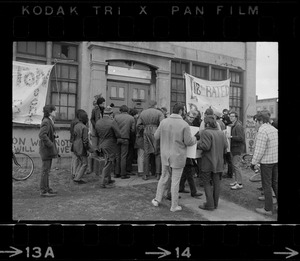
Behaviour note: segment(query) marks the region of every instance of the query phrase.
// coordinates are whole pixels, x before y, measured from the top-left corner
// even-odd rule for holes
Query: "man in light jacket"
[[[162,175],[158,183],[156,197],[152,201],[153,206],[158,206],[162,199],[165,192],[168,180],[171,174],[171,196],[172,200],[171,207],[171,212],[180,211],[182,208],[178,205],[179,189],[179,185],[183,169],[186,163],[187,146],[191,146],[196,144],[196,137],[192,136],[190,128],[187,122],[183,120],[182,116],[184,111],[184,104],[176,103],[173,108],[173,113],[167,118],[161,121],[157,130],[155,131],[154,136],[156,140],[160,140],[162,168]]]

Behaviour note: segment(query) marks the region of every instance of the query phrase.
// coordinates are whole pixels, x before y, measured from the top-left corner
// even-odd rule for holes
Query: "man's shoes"
[[[258,200],[263,201],[265,200],[265,196],[262,196],[258,197]],[[277,202],[277,201],[276,197],[273,197],[273,204],[276,204]]]
[[[144,180],[148,180],[148,176],[146,175],[144,175],[142,179]]]
[[[272,216],[272,211],[266,211],[265,208],[257,208],[255,209],[257,213],[258,211],[258,213],[270,216]]]
[[[131,177],[128,175],[124,175],[120,177],[122,178],[120,179],[127,179]]]
[[[199,208],[205,210],[212,211],[215,209],[213,208],[207,208],[205,203],[203,204],[198,206]]]
[[[182,209],[182,207],[181,206],[177,206],[174,208],[171,207],[170,210],[172,212],[181,211]]]
[[[104,185],[102,184],[101,183],[100,188],[113,188],[116,186],[113,184],[108,184]]]
[[[172,199],[170,195],[166,197],[166,199],[171,201],[171,199]],[[180,199],[181,197],[182,196],[177,197]]]
[[[81,180],[73,180],[75,183],[80,184],[86,184],[87,182],[83,180],[79,179]]]
[[[161,175],[160,174],[156,174],[156,179],[159,180]]]
[[[138,177],[142,177],[143,176],[143,172],[138,172],[137,175]]]
[[[39,195],[42,197],[51,197],[56,196],[56,194],[52,194],[48,192],[43,192]]]
[[[138,174],[134,172],[127,172],[126,175],[133,176]]]
[[[56,195],[57,194],[59,193],[56,191],[54,191],[50,188],[48,191],[48,193]]]
[[[110,180],[109,179],[108,184],[114,184],[115,182],[115,180]]]
[[[230,186],[234,186],[238,183],[236,181],[232,183],[230,183]]]
[[[120,178],[122,176],[120,175],[116,175],[115,173],[114,178]]]
[[[179,193],[190,193],[190,191],[183,189],[185,190],[179,190]]]
[[[263,191],[263,188],[261,187],[256,188],[261,191]]]
[[[243,185],[242,184],[238,184],[238,183],[230,188],[233,190],[238,190],[243,188]]]
[[[158,207],[159,206],[159,202],[155,199],[154,198],[151,202],[153,206]]]
[[[203,194],[204,193],[196,192],[195,194],[191,195],[192,197],[197,198],[201,197]]]

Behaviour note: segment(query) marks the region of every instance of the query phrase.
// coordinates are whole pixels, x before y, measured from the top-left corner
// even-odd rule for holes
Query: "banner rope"
[[[57,77],[57,73],[56,69],[57,59],[54,60],[55,75],[55,81],[58,94],[58,101],[60,106],[60,99],[61,99],[59,91],[58,82]]]

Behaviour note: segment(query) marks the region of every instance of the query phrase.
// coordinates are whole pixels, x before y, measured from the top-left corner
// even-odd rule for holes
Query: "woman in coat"
[[[81,179],[87,168],[88,160],[88,152],[93,153],[94,151],[91,147],[88,137],[88,127],[86,126],[88,122],[88,117],[87,113],[83,110],[82,110],[78,112],[78,121],[75,125],[74,127],[74,131],[73,136],[74,134],[73,151],[76,156],[77,156],[78,164],[75,175],[73,181],[79,184],[82,184],[87,183]]]
[[[39,135],[40,142],[39,143],[39,153],[41,157],[42,161],[42,170],[40,184],[40,195],[44,197],[49,197],[54,196],[58,193],[52,190],[49,186],[49,174],[51,167],[52,163],[52,159],[57,157],[58,153],[56,145],[55,138],[54,120],[56,113],[56,109],[54,105],[45,105],[43,110],[44,115],[41,124]]]
[[[217,208],[219,199],[220,187],[220,181],[224,166],[223,157],[226,151],[227,146],[227,142],[224,133],[218,129],[217,123],[213,115],[208,115],[204,118],[205,128],[200,135],[200,139],[197,143],[197,148],[203,151],[202,154],[202,160],[201,169],[203,177],[203,181],[204,189],[206,197],[206,203],[198,207],[206,210],[213,210]]]

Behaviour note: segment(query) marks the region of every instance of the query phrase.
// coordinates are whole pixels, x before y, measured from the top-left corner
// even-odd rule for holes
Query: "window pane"
[[[73,66],[70,66],[70,79],[77,79],[77,67]]]
[[[176,102],[177,100],[177,98],[176,93],[171,93],[171,100],[172,102]]]
[[[122,98],[124,98],[125,97],[124,93],[124,89],[125,88],[121,87],[119,89],[119,96],[117,97]]]
[[[69,74],[69,70],[68,66],[62,65],[61,68],[61,78],[68,78]]]
[[[68,116],[67,111],[67,107],[60,107],[60,111],[59,115],[61,120],[67,120],[67,114]]]
[[[71,95],[70,93],[69,97],[68,106],[72,106],[75,107],[76,101],[75,103],[76,99],[76,96],[75,95]]]
[[[140,99],[145,99],[145,90],[140,90]]]
[[[133,97],[131,98],[135,99],[138,99],[138,89],[133,89]]]
[[[73,60],[77,61],[77,47],[73,46],[69,46],[69,59],[73,59]]]
[[[76,93],[76,83],[69,83],[69,93]]]
[[[184,88],[184,81],[179,79],[177,81],[177,90],[182,91],[186,90]]]
[[[181,67],[179,63],[176,63],[176,74],[179,74],[180,76],[181,72]]]
[[[36,52],[36,42],[27,42],[27,52],[31,54],[35,54]]]
[[[184,102],[185,100],[185,95],[183,94],[177,94],[177,101],[180,102]]]
[[[61,87],[60,91],[63,92],[68,92],[68,82],[61,82]]]
[[[19,52],[26,53],[26,50],[27,42],[17,42],[17,51]]]
[[[61,46],[57,44],[53,44],[53,50],[52,51],[54,59],[55,58],[60,58]]]
[[[173,62],[171,64],[171,72],[172,74],[176,74],[176,64],[177,63]]]
[[[115,87],[111,87],[111,97],[117,97],[117,88]]]
[[[68,119],[70,120],[75,118],[75,108],[71,107],[69,107],[68,110]]]
[[[59,101],[58,94],[56,93],[52,93],[52,99],[51,103],[54,105],[58,106],[59,105]]]
[[[60,104],[66,106],[68,105],[68,95],[66,94],[61,94],[60,97]]]
[[[37,55],[40,55],[45,56],[46,54],[46,43],[44,42],[37,42]]]
[[[176,79],[172,79],[171,85],[172,89],[173,90],[177,90],[177,84]]]

